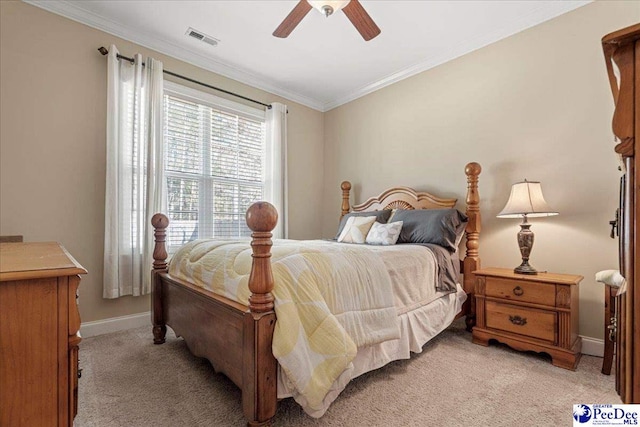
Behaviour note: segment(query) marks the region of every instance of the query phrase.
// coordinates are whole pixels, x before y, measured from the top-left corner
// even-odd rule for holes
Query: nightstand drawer
[[[486,296],[494,297],[507,300],[519,301],[545,305],[551,307],[555,307],[556,291],[554,285],[544,284],[522,280],[513,280],[502,278],[490,277],[486,277],[486,285],[485,292]]]
[[[486,318],[486,327],[532,337],[554,343],[555,339],[556,318],[557,314],[555,312],[528,308],[505,304],[492,301],[487,301],[485,314]]]

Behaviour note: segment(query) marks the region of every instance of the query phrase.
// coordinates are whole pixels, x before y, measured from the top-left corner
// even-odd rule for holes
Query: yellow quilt
[[[272,249],[272,265],[275,285],[273,291],[277,321],[275,328],[272,349],[281,367],[300,396],[306,411],[317,417],[324,412],[323,399],[337,378],[350,367],[358,348],[400,337],[390,277],[383,262],[377,253],[362,245],[353,245],[324,241],[299,241],[275,240]],[[170,275],[183,279],[243,304],[248,304],[248,281],[251,265],[251,250],[248,241],[239,242],[200,240],[184,245],[172,258],[169,268]]]

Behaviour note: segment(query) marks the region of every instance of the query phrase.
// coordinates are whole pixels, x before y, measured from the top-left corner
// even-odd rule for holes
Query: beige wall
[[[295,215],[290,215],[290,233],[293,238],[313,238],[321,235],[320,205],[323,181],[323,114],[314,110],[146,49],[113,36],[21,2],[0,1],[0,234],[24,234],[26,241],[61,241],[89,272],[81,284],[80,312],[83,322],[149,311],[149,297],[126,297],[115,300],[102,300],[102,276],[105,176],[106,61],[96,48],[116,44],[123,54],[132,55],[137,52],[163,60],[166,69],[251,97],[266,103],[278,101],[287,104],[289,109],[289,164],[290,176],[289,195],[290,205],[295,207]]]
[[[464,199],[466,186],[463,170],[467,161],[481,162],[480,188],[483,229],[480,238],[480,252],[483,266],[515,267],[521,262],[516,240],[519,220],[495,219],[508,198],[511,184],[523,179],[541,180],[547,203],[559,211],[560,216],[531,220],[536,237],[531,263],[536,269],[583,275],[580,303],[580,335],[602,338],[603,286],[594,282],[595,271],[617,267],[616,243],[608,237],[610,221],[616,208],[619,175],[610,125],[613,107],[599,39],[607,33],[640,21],[638,2],[596,2],[325,113],[325,208],[323,236],[334,235],[337,223],[336,213],[340,205],[339,183],[348,178],[355,186],[355,200],[359,202],[392,185],[406,185]]]
[[[522,179],[541,180],[548,203],[561,213],[556,217],[532,220],[536,239],[531,263],[540,270],[582,274],[580,334],[602,338],[602,286],[592,280],[597,270],[616,267],[616,243],[608,238],[608,223],[616,206],[618,176],[609,121],[613,110],[599,40],[603,34],[640,21],[640,11],[634,2],[596,2],[443,65],[400,82],[324,114],[163,55],[105,33],[23,3],[1,1],[0,12],[0,234],[24,234],[27,241],[54,240],[62,242],[90,272],[82,281],[81,312],[83,322],[148,311],[148,297],[105,300],[101,297],[104,211],[106,60],[95,49],[115,43],[124,54],[139,52],[162,59],[167,69],[267,102],[280,101],[289,105],[290,232],[293,239],[334,235],[340,203],[339,181],[352,180],[357,202],[392,185],[406,185],[463,199],[466,184],[463,169],[468,161],[479,161],[483,167],[480,183],[483,219],[481,254],[484,266],[514,267],[520,260],[515,238],[518,221],[494,218],[508,198],[510,184]]]

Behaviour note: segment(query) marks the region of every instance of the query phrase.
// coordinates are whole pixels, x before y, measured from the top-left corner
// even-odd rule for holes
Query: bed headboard
[[[471,162],[466,165],[465,172],[467,179],[466,206],[465,212],[468,218],[468,222],[465,230],[466,244],[466,251],[465,256],[461,263],[461,271],[463,275],[463,287],[469,298],[465,304],[467,317],[467,328],[472,327],[475,320],[475,315],[473,295],[475,286],[475,276],[472,272],[480,268],[479,247],[479,236],[481,228],[480,203],[478,188],[478,179],[482,169],[479,163]],[[351,206],[349,201],[351,182],[345,181],[341,184],[342,194],[341,217],[350,212],[362,212],[389,209],[442,209],[455,207],[458,199],[446,198],[441,198],[427,192],[419,192],[407,187],[394,187],[384,191],[379,196],[370,198],[363,203]]]
[[[379,196],[370,198],[363,203],[351,206],[352,212],[359,212],[390,209],[436,209],[451,208],[456,205],[457,199],[440,198],[427,192],[419,192],[407,187],[394,187],[384,191]],[[342,217],[349,212],[349,194],[351,187],[350,182],[345,181],[340,185],[343,192]]]

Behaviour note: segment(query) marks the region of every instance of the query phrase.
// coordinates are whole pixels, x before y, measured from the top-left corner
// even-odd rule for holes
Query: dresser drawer
[[[511,280],[504,278],[486,277],[485,290],[485,295],[507,300],[519,301],[538,304],[554,307],[556,298],[555,285],[551,284],[544,284],[522,280]]]
[[[555,330],[557,321],[556,316],[556,312],[522,307],[490,301],[486,301],[485,312],[487,328],[495,329],[536,338],[547,341],[551,343],[555,343]]]

